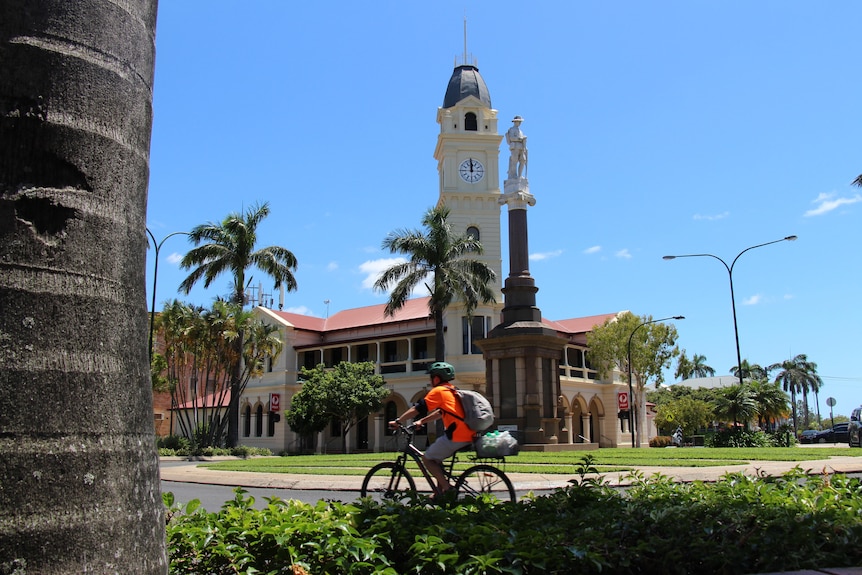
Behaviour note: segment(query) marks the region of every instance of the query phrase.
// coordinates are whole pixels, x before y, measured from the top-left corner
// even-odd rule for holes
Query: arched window
[[[466,235],[472,238],[477,241],[481,240],[480,239],[480,233],[478,227],[474,226],[469,226],[466,231]]]
[[[247,404],[243,411],[243,437],[249,437],[251,433],[251,407]]]
[[[255,436],[260,438],[263,434],[263,406],[259,403],[256,409]]]
[[[472,112],[465,113],[464,124],[466,131],[477,131],[478,127],[477,126],[477,119],[476,114]]]

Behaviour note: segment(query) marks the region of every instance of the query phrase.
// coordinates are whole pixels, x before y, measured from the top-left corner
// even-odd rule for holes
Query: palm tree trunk
[[[19,573],[95,573],[162,574],[167,572],[163,516],[155,445],[147,341],[145,217],[152,110],[156,0],[101,1],[97,0],[5,0],[0,21],[0,335],[0,416],[4,440],[0,441],[0,570]]]
[[[442,362],[440,361],[445,361],[445,335],[443,321],[443,310],[439,309],[434,309],[433,314],[435,325],[435,361]]]
[[[236,361],[232,368],[232,372],[230,385],[231,395],[229,400],[228,413],[228,419],[227,446],[232,448],[238,446],[239,440],[239,404],[241,392],[242,358],[243,340],[241,331],[239,335],[233,343]]]
[[[792,414],[794,434],[798,436],[798,425],[797,421],[798,412],[797,414],[796,393],[795,388],[791,388],[791,394]]]

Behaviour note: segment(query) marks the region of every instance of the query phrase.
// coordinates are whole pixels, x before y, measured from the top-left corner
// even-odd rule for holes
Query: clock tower
[[[499,148],[502,136],[497,133],[497,110],[492,109],[489,91],[476,66],[466,64],[455,67],[449,82],[443,104],[438,110],[437,119],[440,129],[434,156],[438,163],[439,185],[439,203],[447,206],[451,209],[450,221],[455,232],[476,234],[484,249],[483,255],[475,257],[484,261],[495,271],[497,278],[494,291],[501,295],[502,275],[500,216]]]
[[[497,111],[492,108],[488,89],[476,65],[467,63],[455,67],[448,84],[442,107],[438,108],[436,120],[440,128],[434,155],[438,163],[439,187],[438,204],[446,205],[450,210],[449,222],[455,234],[470,234],[477,238],[483,247],[483,254],[470,256],[486,263],[497,275],[492,287],[496,303],[478,305],[471,316],[467,317],[463,303],[457,301],[448,307],[444,316],[447,359],[456,365],[459,383],[470,383],[484,391],[485,369],[482,353],[475,342],[486,337],[492,328],[499,323],[503,306],[501,232],[499,161],[499,149],[502,136],[497,133]]]

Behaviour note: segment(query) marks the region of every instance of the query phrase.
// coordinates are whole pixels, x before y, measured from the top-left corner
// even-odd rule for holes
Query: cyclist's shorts
[[[454,442],[444,435],[438,438],[432,445],[428,447],[424,454],[426,458],[441,462],[452,455],[459,449],[471,445],[472,442]]]

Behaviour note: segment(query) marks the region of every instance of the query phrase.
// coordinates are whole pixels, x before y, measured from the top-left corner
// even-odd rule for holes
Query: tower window
[[[467,236],[470,237],[476,241],[480,241],[480,234],[479,229],[475,226],[471,226],[467,228],[466,233]]]
[[[477,118],[475,113],[469,112],[465,114],[464,123],[466,131],[477,131],[478,129]]]

